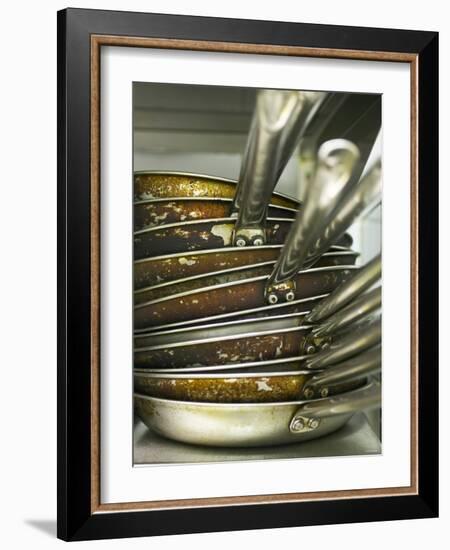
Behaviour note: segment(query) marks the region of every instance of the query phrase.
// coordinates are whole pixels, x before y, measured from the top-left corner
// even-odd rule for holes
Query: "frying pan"
[[[302,315],[294,314],[290,316],[282,316],[276,320],[266,319],[226,324],[165,331],[135,337],[134,363],[136,367],[167,368],[220,365],[297,356],[303,353],[313,353],[319,345],[328,344],[318,353],[309,357],[305,362],[306,369],[316,369],[345,360],[379,343],[381,339],[381,325],[379,320],[367,323],[363,326],[351,325],[352,333],[322,338],[315,337],[313,346],[308,338],[310,326],[302,324]]]
[[[361,388],[330,397],[312,400],[287,401],[272,403],[204,403],[164,399],[135,394],[134,401],[137,414],[150,429],[165,437],[190,444],[225,447],[251,447],[292,443],[314,439],[330,433],[342,427],[351,417],[357,411],[378,407],[381,402],[380,386],[376,381],[372,381]]]
[[[134,200],[138,202],[159,198],[190,197],[200,198],[204,197],[233,199],[236,192],[236,181],[229,179],[213,176],[195,174],[182,172],[166,171],[137,171],[134,175]],[[294,199],[277,192],[272,195],[271,203],[277,206],[281,206],[297,210],[300,203]]]
[[[231,217],[200,220],[192,220],[142,229],[134,232],[134,256],[135,260],[158,255],[197,250],[226,247],[232,245],[232,236],[236,219]],[[283,244],[293,220],[282,218],[268,218],[266,231],[268,244]]]
[[[152,227],[185,221],[230,217],[232,213],[232,199],[222,198],[205,197],[200,199],[196,197],[177,197],[175,198],[161,198],[135,202],[133,207],[134,217],[134,231]],[[268,214],[270,217],[279,218],[294,219],[297,212],[297,209],[280,206],[269,206]]]
[[[270,330],[274,333],[281,329],[297,327],[303,324],[303,321],[307,311],[302,311],[304,312],[276,315],[267,318],[261,317],[259,318],[229,321],[225,323],[221,322],[206,324],[197,323],[193,326],[182,327],[164,330],[157,330],[145,333],[134,334],[134,344],[136,348],[140,348],[148,346],[169,344],[179,342],[196,341],[194,340],[221,338],[224,336],[229,336]]]
[[[264,369],[241,372],[232,371],[218,372],[197,372],[157,373],[142,369],[134,369],[134,391],[149,396],[188,401],[234,403],[292,401],[302,398],[326,397],[354,389],[370,374],[380,371],[381,365],[380,348],[374,348],[349,360],[315,373],[305,369],[294,368],[268,371]]]
[[[267,261],[275,261],[281,251],[281,245],[265,245],[242,248],[232,247],[172,254],[140,259],[134,262],[134,288],[138,290],[146,287],[187,277],[209,273],[215,271],[235,268]],[[355,252],[351,251],[347,247],[351,246],[351,239],[345,238],[345,246],[332,246],[329,252],[352,255],[348,263],[352,265]],[[322,265],[318,262],[317,266]]]
[[[301,247],[304,243],[307,234],[308,224],[315,228],[320,228],[320,216],[327,207],[314,210],[309,207],[306,223],[297,221],[303,218],[298,215],[292,226],[300,229],[298,235],[291,231],[289,240],[283,248],[270,277],[262,276],[196,289],[178,294],[157,299],[136,305],[134,312],[134,327],[140,329],[174,322],[178,322],[246,309],[264,306],[265,294],[268,290],[268,300],[271,304],[278,302],[279,282],[281,276],[281,290],[285,300],[301,299],[330,292],[347,278],[352,266],[326,267],[300,272],[296,271],[297,256],[305,257],[305,252]],[[318,190],[310,195],[309,205],[316,195],[322,200],[330,198],[327,189],[334,188],[333,197],[337,194],[336,189],[344,187],[352,175],[352,169],[357,157],[357,148],[351,143],[341,140],[336,140],[322,144],[316,179],[317,184],[310,187]],[[269,289],[273,282],[277,286],[276,293]],[[210,233],[206,231],[204,241],[208,240]],[[206,223],[216,223],[210,220]],[[296,290],[296,296],[292,289]]]
[[[136,305],[134,309],[134,329],[142,329],[158,325],[186,321],[229,312],[239,312],[243,310],[261,307],[265,305],[264,290],[268,276],[262,276],[202,288]],[[295,278],[297,286],[297,299],[308,298],[330,292],[349,277],[356,268],[352,266],[336,266],[330,267],[314,268],[297,274]]]
[[[134,294],[134,300],[135,304],[144,303],[160,298],[212,285],[222,284],[230,282],[263,275],[269,275],[272,270],[275,263],[275,260],[261,261],[241,267],[236,267],[214,271],[215,270],[199,275],[193,275],[175,280],[152,285],[135,291]],[[324,254],[321,258],[314,266],[321,267],[345,265],[354,265],[356,260],[357,254],[351,251]]]
[[[139,329],[134,330],[135,335],[142,334],[149,334],[156,331],[183,328],[187,328],[196,325],[208,325],[223,322],[227,323],[244,320],[252,320],[273,317],[295,313],[300,313],[309,311],[323,299],[328,296],[328,293],[308,298],[286,303],[282,303],[271,306],[265,305],[261,307],[236,311],[229,313],[220,314],[186,321],[172,323]]]
[[[238,212],[238,218],[232,217],[209,218],[200,220],[195,219],[140,229],[134,232],[134,258],[138,259],[163,254],[215,248],[227,247],[234,243],[238,245],[260,244],[283,244],[293,221],[284,217],[273,217],[265,219],[265,228],[261,229],[261,222],[256,223],[256,229],[252,227],[253,211],[258,212],[258,220],[265,218],[270,194],[265,193],[262,184],[267,186],[266,173],[261,178],[257,178],[261,167],[251,163],[248,156],[244,162],[242,170],[246,173],[245,186],[253,188],[248,198],[244,193],[245,202]],[[328,190],[334,189],[336,194],[341,186],[339,182],[339,175],[335,167],[331,167],[324,179],[334,176],[334,186],[328,186]],[[263,142],[262,147],[259,151],[264,162],[264,167],[268,160],[273,161],[273,151],[267,150]],[[352,152],[343,150],[337,153],[342,157],[345,153],[348,157]],[[344,183],[353,177],[350,172]],[[308,219],[308,224],[318,219]],[[349,168],[354,168],[355,160]],[[347,141],[347,150],[350,145]],[[142,216],[137,219],[142,220]]]
[[[219,341],[215,338],[208,338],[190,341],[183,341],[166,344],[153,345],[141,348],[134,348],[134,365],[139,368],[174,368],[206,365],[216,365],[270,359],[300,355],[303,343],[311,328],[305,326],[280,329],[276,331],[269,330],[246,333],[242,333],[221,337]]]
[[[295,313],[285,313],[264,317],[205,324],[198,323],[194,326],[187,326],[158,330],[136,334],[134,338],[134,343],[136,348],[208,339],[221,339],[222,337],[270,330],[275,333],[282,329],[309,325],[304,322],[307,311]],[[378,288],[361,296],[352,303],[338,312],[320,325],[312,327],[311,336],[311,344],[306,351],[311,353],[325,342],[334,334],[341,332],[352,325],[356,326],[359,321],[366,318],[381,305],[381,296],[380,289]]]

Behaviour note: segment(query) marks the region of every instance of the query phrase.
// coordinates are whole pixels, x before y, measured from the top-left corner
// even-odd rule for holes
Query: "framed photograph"
[[[75,9],[58,12],[58,535],[64,541],[434,517],[438,515],[438,293],[437,287],[438,115],[438,34],[429,32]]]

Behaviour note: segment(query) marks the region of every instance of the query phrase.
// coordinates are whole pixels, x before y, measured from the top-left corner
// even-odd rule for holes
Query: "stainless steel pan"
[[[139,329],[157,325],[186,320],[262,306],[266,295],[270,304],[277,303],[280,292],[285,301],[290,301],[330,292],[348,276],[343,267],[341,272],[338,268],[320,268],[298,273],[298,258],[305,258],[309,243],[308,228],[312,228],[311,234],[315,237],[321,226],[321,217],[331,209],[329,202],[335,203],[340,188],[344,187],[352,176],[353,167],[358,155],[356,146],[340,139],[322,145],[314,186],[307,203],[306,218],[299,214],[292,226],[299,232],[291,231],[290,236],[279,257],[269,278],[263,276],[209,287],[168,297],[137,305],[134,312],[134,327]],[[314,206],[314,196],[318,199],[319,208]],[[205,243],[208,239],[211,233],[205,232]],[[161,243],[166,241],[162,238]]]
[[[381,339],[381,325],[378,319],[362,326],[356,325],[351,327],[351,334],[343,333],[322,339],[315,337],[313,341],[308,337],[311,327],[301,324],[302,318],[295,315],[291,318],[282,317],[272,323],[265,320],[261,322],[247,322],[214,326],[196,327],[186,330],[164,331],[136,337],[135,342],[141,342],[143,347],[135,347],[134,354],[135,367],[158,368],[174,368],[219,365],[298,356],[307,353],[314,353],[321,344],[322,350],[305,361],[305,368],[310,369],[322,368],[349,358],[378,344]],[[245,328],[252,328],[253,332],[245,332]]]
[[[264,290],[268,277],[262,276],[219,285],[215,285],[163,298],[134,306],[134,329],[144,329],[154,326],[203,318],[204,317],[262,307],[265,305]],[[353,271],[357,269],[353,266],[337,266],[311,269],[297,274],[295,278],[297,286],[297,300],[308,298],[330,292],[350,277]]]
[[[153,345],[162,345],[180,342],[192,341],[204,339],[223,338],[221,337],[272,330],[275,334],[278,330],[301,326],[307,311],[303,311],[305,312],[276,315],[266,318],[262,317],[258,318],[206,324],[197,323],[193,326],[186,326],[178,328],[158,330],[145,333],[134,334],[134,344],[136,348],[140,348]]]
[[[165,437],[190,444],[225,447],[244,447],[269,446],[305,441],[326,435],[342,427],[351,417],[357,411],[378,407],[381,402],[380,384],[371,382],[363,387],[338,395],[321,399],[271,403],[204,403],[164,399],[135,394],[134,399],[137,414],[150,429]]]
[[[232,236],[237,219],[228,217],[203,220],[198,221],[194,220],[158,226],[140,230],[134,232],[134,260],[165,254],[226,247],[232,245]],[[281,218],[267,218],[267,244],[282,244],[293,221]]]
[[[225,336],[271,330],[275,333],[280,329],[291,328],[309,324],[304,322],[307,311],[274,315],[267,317],[222,321],[204,324],[198,323],[193,326],[187,326],[158,330],[136,334],[134,338],[135,347],[140,348],[148,346],[160,345],[205,339],[219,339]],[[379,287],[370,292],[361,296],[352,303],[339,311],[320,325],[312,327],[311,336],[311,341],[315,343],[315,348],[334,334],[341,332],[357,322],[368,317],[381,306],[381,293]]]
[[[174,197],[172,198],[161,198],[135,202],[133,207],[134,217],[134,221],[133,226],[135,231],[152,227],[186,221],[231,217],[232,213],[232,199],[207,197],[202,198],[192,197]],[[269,217],[278,218],[294,219],[298,209],[269,205],[268,212]]]
[[[329,294],[323,294],[308,298],[286,303],[282,303],[271,306],[263,305],[265,306],[242,310],[200,318],[180,322],[170,323],[149,327],[142,329],[137,329],[134,331],[135,335],[142,334],[149,334],[156,331],[177,329],[180,328],[186,328],[198,325],[205,325],[223,323],[227,323],[244,320],[253,320],[263,318],[268,318],[274,316],[288,315],[294,313],[298,313],[309,312]]]
[[[230,179],[206,175],[172,171],[137,171],[134,175],[134,200],[137,202],[155,199],[170,199],[175,197],[214,198],[224,198],[233,199],[236,193],[236,181]],[[280,193],[273,193],[271,200],[272,205],[281,206],[293,209],[297,209],[299,205],[299,201]]]
[[[158,284],[209,273],[220,270],[232,269],[269,261],[275,261],[279,255],[282,245],[265,245],[242,248],[232,247],[171,254],[141,259],[134,262],[134,288],[137,290]],[[344,246],[335,245],[330,248],[330,253],[334,253],[336,259],[339,255],[344,263],[353,264],[356,253],[348,248],[351,244],[351,237],[347,236],[340,240]],[[348,255],[348,262],[345,262],[345,255]],[[320,259],[316,266],[321,266]]]
[[[302,326],[276,330],[270,330],[224,336],[217,340],[217,338],[208,338],[190,341],[183,341],[167,344],[166,343],[134,349],[134,366],[142,368],[174,368],[206,365],[216,365],[270,359],[300,355],[310,328]]]
[[[188,401],[232,403],[293,401],[302,398],[308,399],[333,395],[354,389],[370,374],[381,371],[381,354],[379,348],[374,348],[346,361],[314,373],[306,369],[293,369],[271,370],[263,369],[252,371],[223,371],[167,373],[158,373],[144,369],[134,369],[134,390],[138,393],[155,397]]]
[[[162,282],[134,291],[134,303],[138,304],[181,293],[208,286],[228,283],[234,281],[270,274],[276,261],[274,259],[244,266],[218,270],[198,275],[193,275],[175,280]],[[314,265],[317,267],[324,267],[344,265],[354,265],[358,255],[352,251],[323,254],[322,258]]]

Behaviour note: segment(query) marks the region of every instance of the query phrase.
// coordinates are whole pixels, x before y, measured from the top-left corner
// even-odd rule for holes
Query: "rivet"
[[[307,388],[304,390],[304,394],[305,398],[310,399],[314,396],[314,392],[311,388]]]
[[[268,300],[271,305],[272,303],[272,305],[277,303],[278,301],[278,296],[277,298],[276,294],[271,293],[270,295],[269,293]]]
[[[289,301],[293,301],[295,297],[295,295],[293,291],[289,291],[286,295],[286,301],[291,302]]]
[[[306,349],[306,353],[309,354],[309,355],[314,353],[315,351],[315,346],[314,346],[310,344],[311,345],[308,345]]]
[[[308,427],[314,430],[318,428],[320,424],[320,419],[316,418],[311,418],[310,420],[309,418],[308,424],[307,422]]]
[[[321,397],[324,398],[328,396],[329,392],[328,388],[322,388],[320,392]]]
[[[264,243],[262,238],[260,237],[256,237],[253,241],[253,245],[256,246],[262,246]]]
[[[291,426],[291,430],[295,432],[299,432],[303,430],[305,426],[303,420],[299,418],[297,418],[292,422]]]
[[[246,245],[246,241],[242,238],[237,238],[235,244],[239,247],[245,247]]]

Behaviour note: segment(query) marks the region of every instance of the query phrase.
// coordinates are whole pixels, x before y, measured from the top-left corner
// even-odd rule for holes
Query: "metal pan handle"
[[[265,244],[266,240],[264,225],[268,206],[273,190],[299,139],[310,119],[328,94],[324,92],[305,92],[278,90],[264,90],[259,92],[248,138],[235,198],[232,207],[232,214],[237,216],[233,237],[233,244],[240,246]]]
[[[299,407],[290,422],[289,428],[292,433],[303,433],[312,431],[318,428],[323,418],[353,413],[362,410],[366,410],[381,406],[381,386],[377,381],[373,381],[362,388],[331,397],[306,402]]]
[[[303,265],[312,244],[322,232],[324,221],[344,191],[352,175],[353,169],[359,157],[358,149],[354,144],[346,140],[337,139],[324,142],[318,152],[318,163],[313,182],[306,191],[303,207],[297,216],[286,239],[285,244],[266,285],[265,294],[267,301],[272,304],[276,303],[282,298],[288,301],[295,299],[295,275]]]
[[[304,319],[304,323],[317,323],[329,317],[352,301],[356,297],[372,286],[381,277],[381,255],[378,255],[358,271],[353,277],[337,287],[330,295],[322,300]]]
[[[313,337],[325,337],[341,331],[350,325],[370,315],[381,307],[382,294],[381,287],[377,287],[358,297],[349,305],[338,311],[319,325],[311,330]]]
[[[312,245],[308,251],[305,261],[305,267],[311,267],[331,245],[337,241],[354,221],[367,210],[371,209],[381,202],[381,163],[379,160],[357,185],[352,188],[335,207],[333,211],[329,213],[328,218],[325,224],[325,229]]]
[[[377,346],[367,351],[336,365],[334,365],[312,376],[305,384],[303,388],[303,394],[306,399],[311,399],[317,396],[324,397],[328,396],[330,387],[341,383],[350,382],[380,371],[381,369],[381,347]]]
[[[327,346],[317,353],[311,356],[305,363],[305,367],[312,370],[316,369],[320,369],[340,362],[358,354],[380,343],[382,334],[381,317],[374,320],[361,326],[355,326],[354,329],[346,333],[336,340],[331,342]]]

